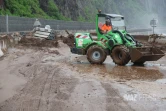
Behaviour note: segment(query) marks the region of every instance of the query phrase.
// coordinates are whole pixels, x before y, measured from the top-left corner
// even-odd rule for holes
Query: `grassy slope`
[[[75,17],[80,21],[95,21],[95,16],[97,12],[97,9],[101,9],[104,11],[102,12],[110,13],[114,13],[121,14],[125,16],[128,24],[132,24],[135,23],[136,19],[138,21],[140,16],[144,13],[145,13],[144,10],[143,6],[141,6],[140,2],[137,1],[139,0],[121,0],[121,2],[118,0],[94,0],[88,1],[90,0],[85,0],[83,1],[81,0],[79,1],[82,5],[79,6],[79,3],[78,5],[80,13],[79,16]],[[70,18],[66,17],[63,16],[59,11],[58,7],[60,8],[61,6],[57,6],[54,2],[54,0],[48,0],[48,2],[47,11],[43,11],[40,7],[40,5],[39,0],[5,0],[5,7],[4,9],[0,9],[0,13],[1,15],[5,15],[5,14],[17,16],[32,17],[44,18],[53,19],[66,20],[70,20]]]
[[[60,14],[58,9],[56,5],[53,0],[49,0],[48,3],[48,13],[43,11],[40,7],[39,0],[6,0],[5,4],[5,8],[4,9],[0,9],[0,14],[2,15],[6,15],[6,14],[10,15],[19,16],[30,17],[47,18],[67,20],[69,20],[61,14]]]

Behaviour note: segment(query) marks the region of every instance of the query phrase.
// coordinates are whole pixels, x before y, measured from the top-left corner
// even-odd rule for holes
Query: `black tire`
[[[120,66],[125,65],[130,61],[129,49],[125,46],[121,45],[119,46],[117,46],[113,48],[111,55],[112,58],[114,63],[118,65],[122,65]]]
[[[107,55],[103,48],[99,46],[95,45],[91,46],[87,51],[87,57],[88,61],[92,64],[102,64],[105,60],[107,56]]]

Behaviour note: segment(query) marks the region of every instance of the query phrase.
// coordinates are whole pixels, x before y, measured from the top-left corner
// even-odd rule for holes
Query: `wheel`
[[[91,46],[87,51],[87,57],[88,61],[92,64],[102,64],[105,60],[107,55],[103,48],[99,46],[95,45]]]
[[[117,46],[113,48],[111,55],[112,58],[114,63],[118,65],[126,65],[130,60],[129,50],[126,46],[120,45],[121,46]]]

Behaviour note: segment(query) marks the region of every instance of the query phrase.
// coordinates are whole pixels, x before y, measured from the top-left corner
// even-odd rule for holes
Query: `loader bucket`
[[[137,48],[130,48],[130,52],[128,53],[130,53],[131,61],[137,63],[143,63],[147,61],[156,61],[165,55],[162,51],[156,48],[152,47],[141,47]]]

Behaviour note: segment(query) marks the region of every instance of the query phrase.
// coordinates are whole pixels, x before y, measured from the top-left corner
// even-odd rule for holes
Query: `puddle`
[[[157,83],[166,84],[166,79],[160,79],[156,81]]]
[[[83,62],[85,63],[73,63],[73,64],[77,70],[81,73],[88,74],[93,73],[91,74],[96,74],[100,76],[100,75],[108,77],[115,79],[133,80],[141,80],[154,81],[163,78],[164,75],[163,74],[161,70],[160,72],[156,66],[150,66],[145,64],[144,66],[133,66],[133,64],[132,63],[127,65],[128,66],[116,66],[116,65],[112,63],[106,63],[102,65],[96,65],[90,64],[87,62]]]

